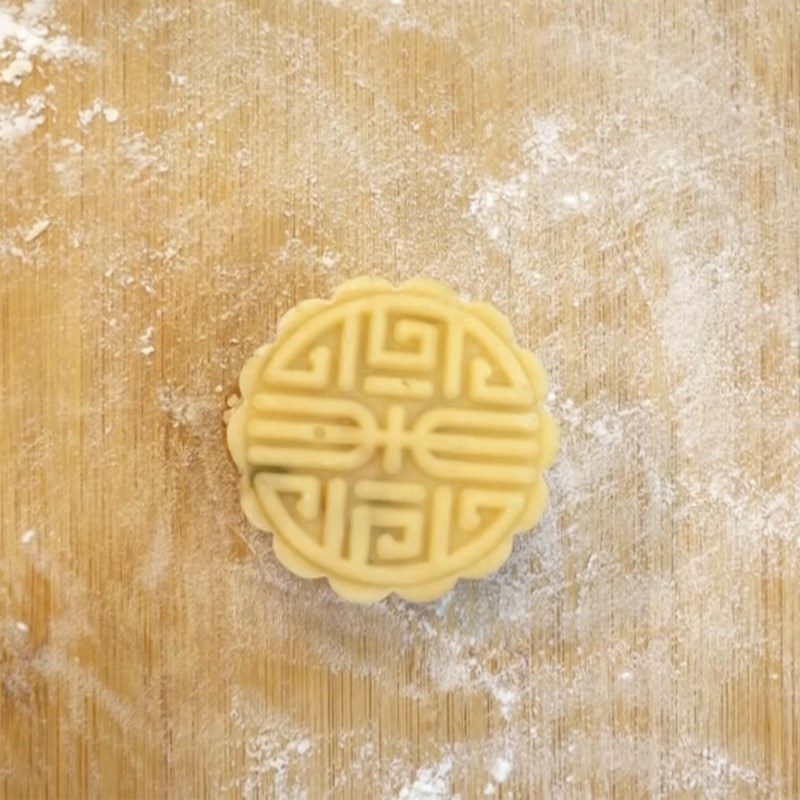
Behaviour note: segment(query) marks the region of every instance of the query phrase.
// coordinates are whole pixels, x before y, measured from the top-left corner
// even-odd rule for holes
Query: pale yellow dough
[[[396,288],[382,279],[362,278],[343,284],[330,300],[302,301],[281,319],[275,343],[261,347],[245,365],[240,378],[242,398],[230,418],[227,435],[230,451],[241,473],[242,506],[250,522],[273,535],[275,554],[286,567],[303,578],[325,577],[340,596],[359,602],[375,602],[392,592],[412,601],[430,601],[450,590],[458,578],[480,578],[499,568],[510,554],[514,534],[537,523],[548,498],[543,472],[552,462],[557,448],[557,428],[545,407],[546,377],[536,357],[514,345],[510,323],[492,305],[462,302],[453,291],[431,280],[416,279]]]

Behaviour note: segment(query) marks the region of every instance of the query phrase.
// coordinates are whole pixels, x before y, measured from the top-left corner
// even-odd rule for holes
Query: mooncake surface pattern
[[[299,577],[325,577],[342,597],[361,602],[377,601],[392,592],[411,601],[433,600],[449,590],[459,577],[480,578],[499,568],[510,554],[514,534],[538,522],[548,498],[543,472],[552,463],[557,447],[557,429],[544,405],[547,379],[535,356],[515,346],[509,321],[489,303],[463,303],[453,291],[434,281],[420,278],[396,287],[380,279],[362,278],[343,284],[330,300],[307,300],[294,307],[280,321],[275,342],[259,349],[243,368],[240,379],[241,398],[228,423],[229,451],[242,474],[242,505],[247,518],[258,528],[272,532],[275,555]]]

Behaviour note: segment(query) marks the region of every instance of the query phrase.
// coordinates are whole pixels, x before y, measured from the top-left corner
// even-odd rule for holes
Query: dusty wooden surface
[[[0,121],[0,795],[7,797],[302,797],[315,798],[580,797],[800,797],[800,485],[798,202],[800,10],[791,2],[469,2],[249,0],[57,0],[4,9]],[[366,271],[396,279],[428,273],[509,313],[520,342],[537,350],[552,375],[554,412],[562,425],[563,451],[551,481],[552,507],[538,532],[521,538],[507,567],[485,584],[461,586],[440,605],[420,608],[392,600],[372,609],[349,608],[322,585],[293,580],[271,558],[268,539],[247,528],[238,508],[236,474],[224,451],[221,417],[244,358],[274,332],[276,318],[295,302]]]

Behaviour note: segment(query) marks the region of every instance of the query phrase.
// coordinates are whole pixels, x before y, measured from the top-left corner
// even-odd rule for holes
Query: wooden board
[[[0,461],[0,793],[5,797],[519,798],[538,797],[800,797],[800,288],[799,253],[800,8],[784,0],[691,2],[391,0],[38,0],[0,12]],[[368,273],[398,279],[429,274],[508,313],[520,343],[536,350],[552,375],[552,405],[564,438],[547,517],[535,533],[520,536],[507,567],[485,583],[461,585],[441,603],[420,608],[393,599],[370,609],[344,605],[322,583],[294,580],[274,561],[267,538],[247,527],[238,508],[237,476],[224,448],[222,416],[244,358],[273,335],[278,317],[300,299],[329,293],[342,279]]]

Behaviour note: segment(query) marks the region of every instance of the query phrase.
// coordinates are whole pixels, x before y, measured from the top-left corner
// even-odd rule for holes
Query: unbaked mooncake
[[[487,303],[464,303],[447,287],[427,279],[415,279],[397,288],[380,279],[362,278],[343,284],[330,300],[304,300],[281,319],[275,341],[262,347],[246,362],[240,377],[241,397],[229,420],[226,440],[241,475],[242,508],[252,525],[272,533],[276,557],[298,577],[325,577],[341,597],[360,602],[375,602],[392,592],[411,601],[431,601],[451,589],[458,578],[480,578],[498,569],[510,554],[514,535],[538,522],[548,498],[543,472],[552,463],[557,447],[557,428],[545,407],[546,377],[535,356],[515,346],[509,321]]]

